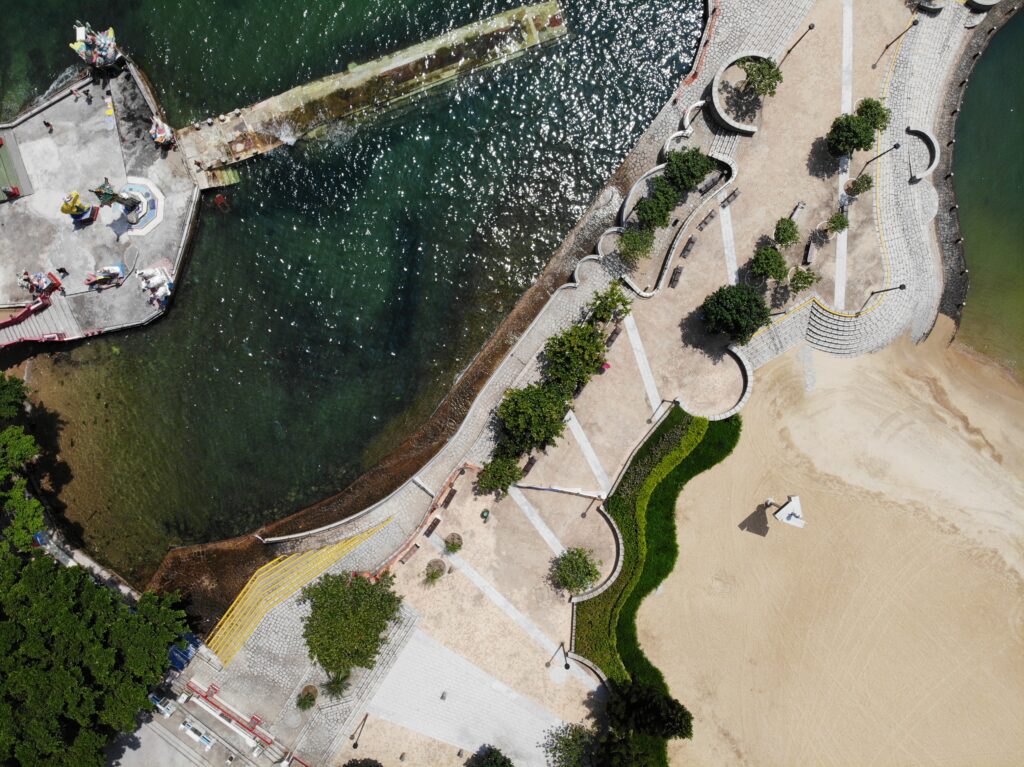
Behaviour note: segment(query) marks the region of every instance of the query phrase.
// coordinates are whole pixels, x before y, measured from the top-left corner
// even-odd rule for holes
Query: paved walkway
[[[731,211],[727,205],[719,205],[719,220],[721,229],[725,262],[725,274],[727,283],[733,285],[737,284],[738,267],[737,256],[732,221]],[[723,189],[718,198],[719,202],[723,203],[730,192]]]
[[[570,409],[566,417],[566,421],[582,452],[602,492],[607,493],[610,489],[612,484],[575,413]]]
[[[652,411],[657,411],[661,405],[662,399],[658,391],[644,347],[634,318],[632,314],[623,319],[623,323],[626,329],[630,345],[634,353],[647,398]]]

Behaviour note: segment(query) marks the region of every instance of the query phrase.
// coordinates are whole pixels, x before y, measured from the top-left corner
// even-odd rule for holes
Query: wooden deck
[[[518,8],[472,24],[382,58],[363,64],[350,64],[347,70],[294,88],[256,104],[179,130],[176,138],[201,189],[237,183],[239,174],[228,167],[315,133],[319,129],[341,119],[354,119],[390,109],[416,96],[473,71],[493,66],[525,53],[530,48],[552,42],[566,33],[557,0]]]

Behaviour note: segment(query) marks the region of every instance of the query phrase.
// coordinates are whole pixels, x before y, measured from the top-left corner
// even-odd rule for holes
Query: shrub
[[[799,239],[799,230],[795,222],[790,217],[783,217],[778,220],[775,226],[774,233],[774,239],[778,246],[784,248],[796,243]]]
[[[442,560],[434,559],[429,562],[425,570],[424,577],[424,583],[429,586],[435,585],[444,575],[447,569],[445,564]]]
[[[692,715],[683,705],[659,688],[634,681],[627,683],[613,683],[607,707],[609,726],[617,732],[633,732],[667,739],[692,737]]]
[[[746,87],[752,87],[759,96],[774,96],[778,85],[782,83],[783,77],[781,70],[777,64],[770,59],[758,57],[748,57],[738,62],[739,67],[743,69],[746,75]]]
[[[12,488],[7,492],[4,508],[11,516],[11,521],[3,531],[4,537],[17,549],[24,552],[30,551],[33,546],[33,536],[45,528],[43,507],[40,501],[30,495],[27,490],[27,481],[23,478],[17,478],[14,482]]]
[[[483,745],[479,751],[469,758],[465,764],[465,767],[515,767],[512,760],[495,747],[490,745]]]
[[[840,211],[836,211],[826,222],[826,229],[831,234],[836,234],[849,228],[849,221],[846,215]]]
[[[24,381],[18,377],[0,373],[0,419],[13,419],[23,408],[27,393]]]
[[[820,280],[820,275],[808,269],[807,270],[797,267],[790,278],[789,283],[790,287],[796,294],[811,287]]]
[[[757,249],[751,263],[751,271],[761,277],[774,279],[779,282],[785,280],[789,267],[780,251],[768,244]]]
[[[652,192],[637,204],[635,210],[638,220],[642,227],[649,229],[654,229],[668,225],[671,212],[679,202],[680,195],[673,185],[663,176],[659,176],[654,179]]]
[[[342,697],[349,686],[349,675],[343,676],[331,676],[328,681],[322,684],[321,688],[328,697],[335,699]]]
[[[297,696],[296,703],[297,708],[303,711],[309,710],[315,705],[316,699],[315,690],[305,689]]]
[[[889,124],[891,115],[890,110],[884,106],[881,102],[873,98],[865,98],[859,102],[855,110],[856,115],[866,121],[873,131],[883,131]]]
[[[544,383],[535,383],[520,389],[511,389],[506,392],[498,410],[498,417],[503,429],[506,445],[504,449],[510,450],[515,454],[523,454],[550,443],[562,434],[564,427],[563,419],[568,409],[568,397],[561,387]]]
[[[507,457],[497,456],[484,465],[478,476],[476,487],[478,493],[485,493],[494,492],[500,495],[507,491],[509,487],[523,478],[523,473],[518,464],[518,459],[514,457]]]
[[[604,291],[597,294],[587,307],[589,322],[603,324],[622,318],[629,314],[632,301],[626,295],[618,282],[614,282]]]
[[[697,187],[710,172],[715,169],[716,165],[714,160],[704,154],[698,148],[693,147],[678,151],[669,152],[666,156],[666,166],[664,170],[664,177],[672,186],[680,196],[686,192]]]
[[[723,286],[707,297],[702,305],[702,309],[706,326],[710,332],[722,332],[728,334],[732,340],[742,344],[748,342],[756,331],[769,323],[769,308],[762,294],[750,286],[740,284]]]
[[[555,560],[553,568],[553,580],[556,587],[573,594],[583,593],[591,588],[597,581],[600,576],[599,567],[601,563],[594,559],[593,554],[590,550],[578,547],[568,549]]]
[[[450,533],[445,539],[445,552],[451,554],[456,553],[462,549],[463,545],[462,537],[457,533]]]
[[[856,150],[865,150],[871,148],[874,138],[874,132],[870,124],[866,119],[854,114],[844,114],[836,117],[826,137],[830,151],[837,156],[850,155]]]
[[[547,732],[542,747],[547,758],[548,767],[587,767],[590,763],[591,755],[595,744],[596,734],[594,730],[578,723],[567,723],[551,729]]]
[[[605,338],[601,330],[594,325],[586,323],[574,325],[547,340],[544,349],[544,375],[550,383],[562,388],[570,397],[589,381],[592,376],[605,362]]]
[[[627,267],[632,268],[641,260],[649,256],[654,245],[654,233],[652,229],[636,226],[627,226],[620,235],[617,250],[619,257]]]
[[[851,195],[856,196],[861,194],[869,190],[873,187],[873,179],[869,176],[865,174],[861,174],[850,184],[849,191]]]
[[[301,601],[310,603],[311,611],[305,622],[303,632],[310,657],[318,662],[330,676],[347,677],[353,667],[372,668],[383,641],[382,635],[396,615],[402,600],[393,590],[394,575],[386,573],[375,582],[352,573],[338,575],[328,574],[302,589]]]

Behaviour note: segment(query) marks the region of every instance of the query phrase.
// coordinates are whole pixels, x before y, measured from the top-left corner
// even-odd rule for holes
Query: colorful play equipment
[[[94,67],[108,67],[118,62],[122,55],[117,47],[113,28],[109,28],[104,32],[96,32],[88,23],[76,22],[74,27],[75,33],[75,41],[69,44],[82,60]]]
[[[64,197],[62,205],[60,209],[62,213],[70,216],[76,225],[90,223],[96,220],[99,214],[99,207],[85,203],[81,198],[79,192],[74,191]]]
[[[174,145],[174,136],[173,131],[167,124],[163,122],[157,117],[153,115],[151,127],[149,130],[149,135],[158,146],[162,147]]]
[[[87,273],[84,283],[91,288],[97,289],[101,289],[112,286],[118,286],[122,284],[127,274],[127,268],[125,264],[121,263],[114,265],[104,266],[95,273]]]

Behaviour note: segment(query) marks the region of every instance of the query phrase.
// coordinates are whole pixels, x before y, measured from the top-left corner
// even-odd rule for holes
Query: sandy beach
[[[641,610],[638,621],[642,646],[665,674],[672,692],[695,713],[694,740],[671,744],[672,763],[692,765],[1017,765],[1024,750],[1024,554],[1024,389],[996,365],[946,343],[952,330],[944,317],[928,341],[917,347],[904,340],[877,354],[847,361],[798,348],[758,372],[753,396],[743,413],[745,433],[732,457],[687,485],[677,503],[681,556],[673,574]],[[758,509],[767,497],[783,501],[789,493],[801,496],[808,522],[803,531],[784,525]]]

